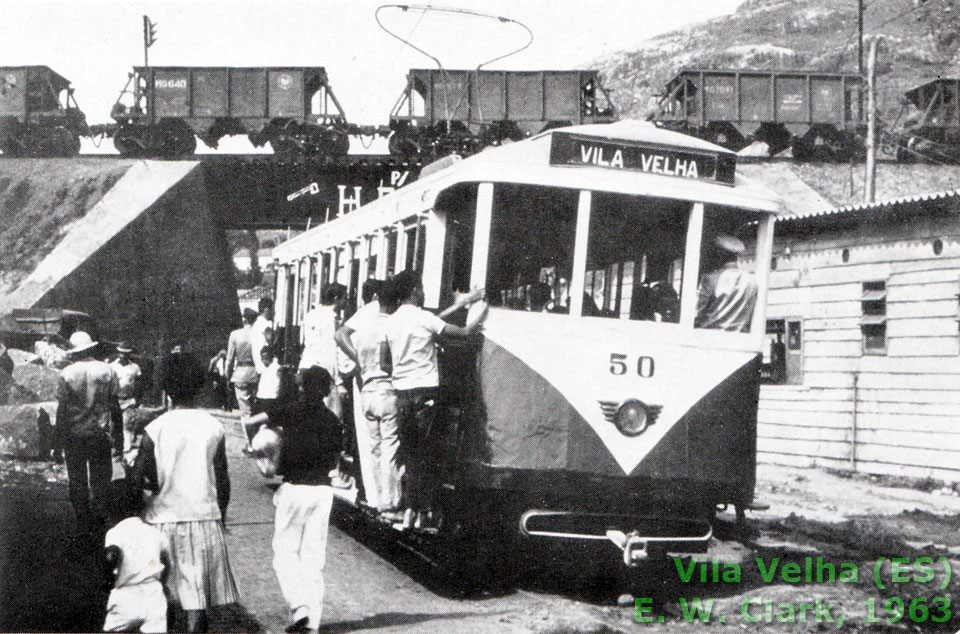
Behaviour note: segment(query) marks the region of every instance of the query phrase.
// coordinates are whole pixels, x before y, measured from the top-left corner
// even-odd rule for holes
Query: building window
[[[881,281],[863,282],[863,291],[861,299],[862,314],[861,325],[863,348],[864,354],[886,354],[887,347],[886,324],[887,315],[886,310],[886,281]]]
[[[761,378],[763,383],[777,385],[801,385],[803,381],[802,369],[803,365],[803,335],[802,320],[797,318],[767,320],[766,330],[767,344],[765,348]]]

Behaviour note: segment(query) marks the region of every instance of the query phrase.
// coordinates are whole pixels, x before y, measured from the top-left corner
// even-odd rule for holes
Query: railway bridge
[[[229,331],[240,323],[237,296],[226,230],[305,229],[351,211],[360,205],[415,180],[420,166],[374,155],[354,155],[339,161],[279,161],[271,155],[209,155],[186,161],[152,161],[109,157],[62,159],[8,159],[0,161],[0,313],[24,307],[65,307],[88,312],[98,320],[103,338],[130,340],[144,352],[162,353],[175,341],[190,344],[199,353],[222,348]]]

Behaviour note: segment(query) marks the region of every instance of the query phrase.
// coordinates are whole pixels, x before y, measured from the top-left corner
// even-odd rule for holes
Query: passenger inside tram
[[[556,313],[569,312],[569,282],[573,261],[579,191],[566,189],[503,184],[495,188],[491,227],[486,289],[488,301],[493,306],[515,310]]]
[[[584,288],[597,310],[596,316],[628,320],[680,322],[679,297],[681,288],[687,225],[691,207],[690,203],[663,199],[630,197],[618,194],[598,192],[594,194],[591,214]],[[591,316],[585,308],[582,315]]]
[[[753,273],[740,267],[737,259],[747,250],[742,240],[725,233],[720,233],[711,237],[707,243],[701,269],[708,272],[701,277],[698,292],[698,306],[695,326],[699,328],[718,329],[739,332],[750,332],[758,291],[757,283]]]
[[[538,281],[530,285],[527,297],[527,309],[532,312],[549,312],[551,306],[553,290],[550,285],[542,281]]]
[[[752,264],[759,217],[736,209],[707,206],[704,215],[704,226],[700,257],[700,277],[698,287],[698,301],[695,327],[746,333],[750,332],[757,303],[758,287]]]

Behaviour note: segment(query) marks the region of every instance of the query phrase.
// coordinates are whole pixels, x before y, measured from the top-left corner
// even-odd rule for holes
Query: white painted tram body
[[[426,309],[443,309],[451,303],[454,290],[483,287],[492,306],[481,335],[466,344],[449,343],[441,357],[441,382],[448,398],[444,439],[451,459],[445,481],[447,526],[504,517],[507,530],[538,538],[611,540],[623,549],[627,564],[643,558],[648,548],[675,551],[703,550],[717,504],[750,504],[755,480],[757,402],[767,280],[778,196],[735,173],[736,156],[720,147],[636,121],[554,129],[527,140],[495,148],[437,170],[426,168],[418,181],[292,239],[274,249],[281,265],[276,318],[293,333],[326,282],[346,283],[355,297],[363,280],[414,268],[422,273]],[[759,293],[747,333],[695,328],[698,283],[705,243],[718,232],[736,236],[748,247],[739,264],[755,272]],[[365,429],[356,428],[364,464]]]

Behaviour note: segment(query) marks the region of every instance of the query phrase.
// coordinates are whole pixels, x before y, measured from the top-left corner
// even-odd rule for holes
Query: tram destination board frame
[[[597,167],[615,170],[630,170],[734,186],[736,166],[736,155],[723,151],[716,152],[674,148],[660,145],[619,140],[600,140],[595,137],[563,132],[554,132],[551,139],[550,164],[557,166],[586,167]]]

